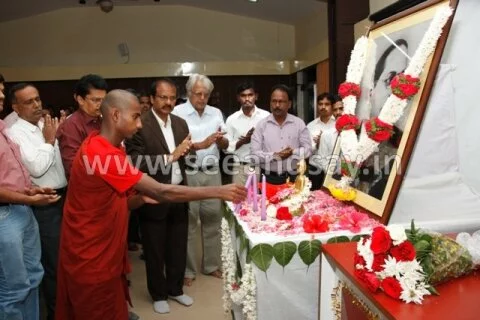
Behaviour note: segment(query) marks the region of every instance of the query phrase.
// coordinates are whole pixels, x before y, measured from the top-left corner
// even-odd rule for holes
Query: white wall
[[[301,64],[311,65],[311,64],[319,62],[328,58],[329,54],[328,49],[329,49],[328,42],[328,15],[327,6],[325,3],[324,10],[314,13],[308,18],[300,22],[295,25],[295,41],[296,55],[295,59]]]
[[[9,73],[8,78],[12,80],[19,77],[15,73],[24,75],[27,68],[39,77],[49,77],[49,71],[53,70],[61,77],[68,78],[75,68],[88,69],[94,66],[98,69],[108,71],[113,66],[119,66],[123,71],[124,76],[136,76],[121,64],[127,61],[118,54],[117,45],[123,42],[128,44],[131,54],[129,64],[134,65],[146,72],[156,64],[156,68],[171,75],[171,66],[161,64],[166,63],[192,61],[222,63],[222,67],[227,73],[230,66],[227,62],[232,62],[232,68],[237,71],[239,62],[247,62],[247,71],[257,64],[261,70],[264,62],[271,69],[274,62],[294,60],[295,56],[295,26],[190,7],[176,6],[118,6],[108,15],[94,7],[63,9],[28,18],[0,23],[0,36],[3,44],[0,53],[0,70]],[[277,73],[289,72],[286,68]]]

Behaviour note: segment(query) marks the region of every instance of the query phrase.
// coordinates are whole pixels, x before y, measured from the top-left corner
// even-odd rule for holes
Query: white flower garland
[[[442,29],[453,12],[450,7],[443,7],[438,9],[430,25],[413,57],[404,73],[411,76],[416,77],[420,75],[428,58],[436,48],[437,42],[442,33]],[[349,130],[343,130],[340,134],[341,139],[340,144],[341,150],[347,159],[358,164],[367,159],[377,148],[380,143],[373,140],[363,131],[359,140],[353,128]],[[368,39],[363,35],[356,43],[351,55],[351,59],[347,71],[346,82],[351,82],[359,85],[364,72],[369,44]],[[387,99],[379,114],[378,118],[385,123],[392,125],[403,115],[405,107],[407,106],[408,100],[399,98],[392,93]],[[350,95],[343,99],[345,114],[355,115],[357,100],[355,96]],[[337,186],[346,189],[354,180],[347,176],[342,176],[341,180]]]
[[[235,253],[232,244],[230,229],[227,221],[224,217],[222,220],[221,235],[222,251],[221,255],[223,271],[224,292],[223,297],[223,305],[225,313],[228,315],[232,308],[232,303],[239,305],[243,305],[242,312],[247,320],[257,320],[256,290],[256,283],[251,264],[246,263],[243,269],[243,274],[241,280],[241,284],[237,284],[235,276],[236,272],[236,268]]]

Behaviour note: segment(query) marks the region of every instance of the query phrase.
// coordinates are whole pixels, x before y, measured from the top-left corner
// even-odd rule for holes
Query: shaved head
[[[117,89],[109,92],[105,97],[102,103],[101,108],[101,113],[104,120],[108,116],[109,110],[113,108],[117,108],[121,110],[127,110],[131,104],[133,102],[137,101],[136,96],[125,90]]]
[[[108,137],[113,145],[118,145],[123,139],[132,137],[142,126],[140,117],[142,109],[136,96],[125,90],[111,90],[105,97],[100,107],[103,120],[102,121],[102,134]]]

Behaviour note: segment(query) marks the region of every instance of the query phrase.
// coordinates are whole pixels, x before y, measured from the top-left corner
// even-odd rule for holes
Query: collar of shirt
[[[95,117],[87,114],[86,112],[79,108],[77,111],[79,115],[83,122],[87,124],[91,122],[101,121],[101,117]]]
[[[193,115],[191,114],[195,113],[198,115],[199,115],[198,112],[193,106],[190,101],[191,100],[187,100],[186,105],[186,106],[189,110],[188,111],[188,115]],[[212,106],[206,105],[203,113],[202,116],[205,115],[213,115],[211,107]]]
[[[169,128],[171,125],[171,118],[168,114],[167,120],[165,123],[156,113],[153,109],[151,111],[158,122],[163,128]]]
[[[41,123],[39,121],[39,124],[37,126],[19,117],[16,123],[17,126],[20,126],[32,132],[32,133],[36,131],[41,129],[40,126]]]
[[[258,108],[255,104],[254,109],[250,117],[246,115],[245,114],[242,109],[241,107],[238,114],[238,117],[243,117],[247,119],[251,119],[257,116],[259,112]]]
[[[327,125],[333,122],[336,122],[336,120],[334,116],[332,115],[326,123],[320,120],[322,119],[319,117],[318,116],[317,121],[319,124],[322,123],[326,125]]]
[[[270,114],[267,118],[267,120],[265,121],[273,123],[278,126],[280,126],[274,117],[273,114]],[[287,116],[285,120],[282,125],[282,126],[286,124],[287,123],[294,122],[293,117],[291,114],[287,114]]]

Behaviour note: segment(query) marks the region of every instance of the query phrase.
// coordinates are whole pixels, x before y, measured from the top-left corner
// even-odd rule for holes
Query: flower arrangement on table
[[[299,184],[289,183],[280,186],[268,185],[262,176],[260,196],[256,195],[257,190],[255,173],[251,173],[246,185],[250,195],[245,202],[238,204],[234,209],[239,219],[247,224],[250,231],[254,233],[267,233],[285,236],[306,233],[323,233],[331,231],[345,230],[357,233],[364,229],[370,229],[379,224],[366,214],[359,212],[355,207],[347,205],[331,196],[322,190],[310,192],[311,184],[307,177],[301,176],[304,183],[299,191]]]
[[[472,238],[467,234],[460,234],[456,241],[444,235],[416,230],[412,220],[411,230],[405,230],[402,226],[394,225],[385,227],[379,226],[373,229],[372,235],[364,238],[357,243],[357,252],[354,258],[355,274],[373,293],[382,290],[390,297],[401,300],[407,303],[413,302],[420,305],[425,295],[438,294],[433,285],[435,285],[466,274],[473,270],[476,264],[480,264],[480,232],[475,233]]]

